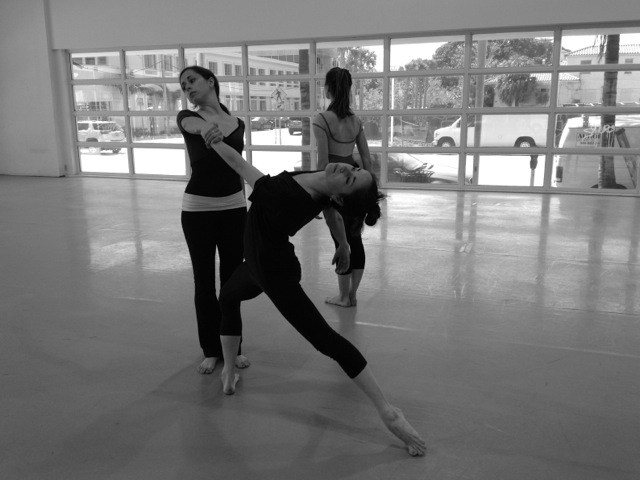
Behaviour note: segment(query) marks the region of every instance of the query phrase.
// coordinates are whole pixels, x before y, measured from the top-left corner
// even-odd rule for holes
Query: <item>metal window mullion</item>
[[[250,122],[251,118],[249,114],[250,110],[250,95],[249,74],[248,45],[244,42],[241,46],[241,62],[243,66],[243,77],[242,81],[243,87],[243,109],[242,113],[245,120],[245,137],[246,141],[244,150],[246,160],[249,164],[253,164],[252,151],[251,144],[251,124]]]
[[[468,130],[466,126],[468,122],[468,113],[464,113],[469,111],[470,85],[472,75],[471,70],[472,46],[472,34],[469,32],[465,34],[465,45],[463,82],[462,97],[462,112],[460,116],[460,149],[458,155],[458,186],[465,187],[466,169],[466,162],[467,158],[466,149],[468,144],[467,137]],[[477,184],[477,176],[474,168],[472,175],[474,185]]]
[[[549,119],[547,129],[547,138],[546,153],[544,159],[545,168],[544,170],[543,187],[550,192],[553,173],[553,161],[554,157],[552,153],[555,146],[556,111],[558,102],[559,76],[559,71],[561,52],[561,46],[562,32],[559,27],[554,30],[554,41],[552,57],[552,70],[550,86],[551,90],[549,100]]]

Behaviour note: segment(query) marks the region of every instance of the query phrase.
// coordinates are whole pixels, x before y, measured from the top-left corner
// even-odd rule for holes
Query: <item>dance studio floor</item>
[[[264,296],[244,304],[244,351],[253,364],[243,372],[236,396],[223,396],[218,371],[205,377],[195,371],[200,359],[194,315],[191,268],[179,221],[183,182],[89,178],[0,177],[0,480],[198,480],[403,480],[637,480],[640,476],[640,199],[570,195],[393,191],[384,206],[381,224],[364,232],[367,265],[357,308],[344,309],[323,303],[337,288],[331,262],[333,247],[324,221],[315,220],[293,239],[303,267],[303,286],[333,327],[362,349],[384,390],[428,442],[426,457],[409,458],[399,441],[385,430],[369,403],[337,366],[304,343]]]

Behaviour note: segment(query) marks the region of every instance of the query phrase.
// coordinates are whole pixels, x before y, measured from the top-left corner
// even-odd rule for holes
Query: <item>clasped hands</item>
[[[201,135],[207,147],[208,148],[212,148],[212,145],[219,142],[223,140],[224,136],[216,123],[208,122],[206,126],[201,130]]]

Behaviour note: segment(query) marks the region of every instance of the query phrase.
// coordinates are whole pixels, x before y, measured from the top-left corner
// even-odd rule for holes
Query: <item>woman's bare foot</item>
[[[250,366],[250,362],[245,356],[241,355],[237,355],[235,361],[235,366],[238,368],[242,369],[246,368]]]
[[[232,395],[235,393],[236,385],[240,379],[240,375],[234,372],[233,368],[229,369],[223,368],[221,375],[221,378],[223,386],[223,393],[226,395]]]
[[[343,307],[350,307],[352,306],[351,302],[349,298],[343,298],[342,296],[338,295],[334,297],[328,297],[325,299],[325,303],[326,303]]]
[[[349,296],[350,305],[354,307],[357,306],[357,301],[356,294],[354,293],[350,293]]]
[[[396,436],[406,444],[408,452],[411,456],[424,456],[426,449],[426,443],[407,421],[400,409],[392,406],[392,407],[381,414],[381,418],[389,430]]]
[[[213,373],[219,357],[206,357],[197,368],[198,373],[203,374],[209,374]]]

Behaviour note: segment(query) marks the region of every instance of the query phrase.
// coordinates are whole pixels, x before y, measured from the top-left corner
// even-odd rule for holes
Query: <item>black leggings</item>
[[[365,267],[365,252],[361,234],[363,223],[363,219],[343,216],[343,219],[346,237],[350,247],[350,265],[348,270],[341,275],[349,275],[354,270],[363,270]],[[334,242],[336,249],[339,245],[335,236],[331,232],[331,236]]]
[[[240,310],[241,302],[257,297],[263,291],[289,323],[320,352],[336,361],[350,378],[356,377],[365,367],[367,363],[364,357],[354,345],[331,328],[301,287],[299,279],[292,275],[265,275],[263,281],[259,282],[251,271],[246,261],[237,269],[229,280],[223,287],[220,294],[220,304],[223,318],[220,335],[238,336],[242,334],[242,322]]]
[[[195,288],[195,304],[199,342],[205,357],[222,357],[222,351],[219,337],[220,333],[221,316],[219,304],[216,294],[216,248],[220,259],[220,286],[224,285],[234,271],[243,262],[243,237],[246,214],[246,207],[229,210],[200,212],[181,212],[181,223],[189,251],[193,269]]]

